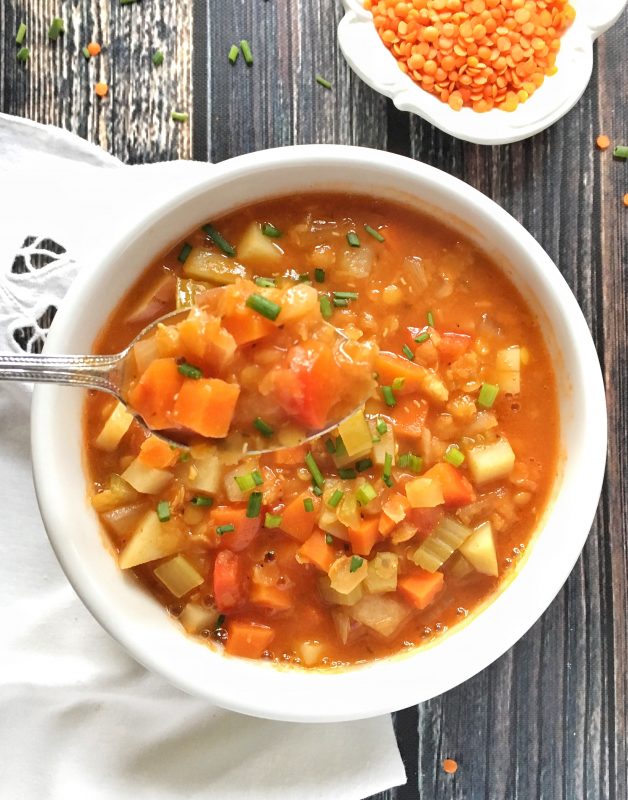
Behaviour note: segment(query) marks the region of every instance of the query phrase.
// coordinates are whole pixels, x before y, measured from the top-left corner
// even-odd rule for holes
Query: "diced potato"
[[[346,606],[352,606],[360,600],[363,594],[362,584],[358,584],[352,591],[347,594],[341,593],[332,588],[328,576],[322,576],[318,579],[319,590],[322,598],[328,603]]]
[[[341,594],[346,595],[350,594],[356,587],[364,581],[368,573],[368,563],[366,559],[354,556],[341,556],[332,565],[329,570],[328,575],[332,589]],[[357,567],[358,560],[360,563]]]
[[[515,460],[515,455],[507,439],[502,437],[496,443],[475,446],[466,450],[467,463],[473,479],[476,484],[481,484],[508,476],[513,468]]]
[[[112,473],[109,488],[92,496],[91,501],[93,507],[97,512],[102,513],[127,505],[138,499],[138,492],[119,476]]]
[[[188,475],[186,479],[186,486],[191,489],[208,494],[214,494],[219,490],[222,469],[219,457],[217,455],[209,454],[208,455],[194,459],[191,464],[188,462],[189,468]]]
[[[170,483],[173,478],[173,474],[169,471],[150,467],[144,464],[136,457],[123,473],[121,477],[129,484],[140,493],[149,494],[158,494]]]
[[[498,351],[496,355],[496,370],[495,379],[502,393],[517,394],[520,392],[521,384],[521,352],[519,346],[514,346],[509,348]]]
[[[225,473],[223,481],[225,491],[230,502],[242,502],[246,501],[251,491],[259,491],[259,488],[255,485],[250,489],[244,492],[241,490],[236,481],[236,477],[242,477],[248,475],[253,471],[258,469],[258,462],[249,460],[241,464],[233,470]]]
[[[358,454],[361,455],[370,451],[373,445],[371,431],[365,417],[362,408],[349,418],[340,423],[338,430],[347,451],[348,456],[355,458]]]
[[[435,479],[424,477],[420,477],[412,480],[407,483],[405,489],[407,498],[412,508],[432,508],[440,505],[444,503],[444,498],[441,483]]]
[[[449,558],[471,534],[471,530],[450,517],[444,517],[439,523],[435,530],[421,545],[412,556],[412,561],[419,566],[429,572],[436,572]]]
[[[97,448],[106,452],[112,452],[117,447],[121,440],[127,432],[133,420],[133,416],[121,402],[117,402],[114,408],[97,437],[94,443]]]
[[[398,630],[410,614],[409,607],[392,597],[384,595],[364,595],[361,600],[352,607],[349,613],[354,619],[385,637],[390,637]]]
[[[246,269],[243,265],[224,255],[213,250],[208,250],[201,247],[193,247],[183,266],[183,272],[187,277],[203,281],[207,281],[223,285],[234,283],[237,279],[246,277]]]
[[[262,233],[259,223],[253,222],[248,227],[237,245],[238,257],[249,269],[265,271],[276,269],[281,262],[284,254],[280,246],[270,238]]]
[[[380,436],[376,431],[374,422],[371,429],[375,439],[379,436],[380,441],[373,444],[373,460],[376,465],[384,466],[386,454],[390,453],[393,459],[393,464],[396,455],[394,431],[391,424],[387,422],[387,429],[386,433]]]
[[[126,569],[171,555],[180,549],[182,542],[182,537],[178,527],[170,523],[161,523],[155,511],[150,510],[141,520],[131,538],[119,555],[119,565],[122,569]]]
[[[153,570],[153,573],[164,586],[176,597],[181,597],[203,583],[203,577],[185,557],[179,554],[163,563]]]
[[[388,552],[379,552],[368,563],[368,572],[364,582],[364,586],[370,594],[378,594],[395,591],[397,586],[398,562],[399,558],[396,553]]]
[[[320,662],[323,655],[323,646],[318,640],[309,640],[301,643],[298,648],[301,659],[306,666],[312,666]]]
[[[319,316],[320,310],[318,292],[313,286],[302,283],[290,287],[283,292],[281,303],[281,310],[276,321],[278,325],[298,320],[313,313]]]
[[[178,618],[181,623],[187,632],[191,634],[199,633],[204,630],[213,630],[219,615],[218,610],[213,606],[209,608],[197,603],[190,602],[186,604]]]
[[[498,566],[496,549],[491,524],[487,521],[477,527],[459,548],[460,552],[467,561],[480,573],[496,577],[498,576]]]

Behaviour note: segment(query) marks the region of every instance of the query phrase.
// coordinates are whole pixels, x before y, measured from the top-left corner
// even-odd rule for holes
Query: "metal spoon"
[[[152,322],[141,331],[122,352],[112,355],[28,355],[22,356],[0,355],[0,380],[19,381],[28,381],[36,383],[51,383],[103,391],[112,395],[121,402],[146,430],[176,447],[188,447],[184,431],[174,430],[163,431],[151,429],[138,412],[130,406],[124,394],[125,377],[135,344],[150,335],[159,324],[165,323],[172,324],[189,313],[189,307],[169,313]],[[316,439],[332,431],[365,403],[365,396],[354,409],[340,419],[290,445],[278,444],[261,449],[249,450],[245,443],[243,450],[247,455],[257,455],[293,447]],[[336,336],[341,340],[339,348],[347,358],[351,357],[342,348],[350,340],[343,332],[328,323],[323,323],[335,331]],[[229,442],[229,437],[225,440],[207,440],[213,443]]]

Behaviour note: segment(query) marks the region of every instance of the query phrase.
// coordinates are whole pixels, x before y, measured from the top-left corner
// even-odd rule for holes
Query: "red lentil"
[[[457,762],[453,759],[444,759],[442,763],[443,770],[448,774],[453,774],[457,771],[458,767]]]

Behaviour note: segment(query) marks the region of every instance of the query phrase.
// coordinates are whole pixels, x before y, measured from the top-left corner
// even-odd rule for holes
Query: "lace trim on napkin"
[[[25,238],[23,243],[16,253],[8,273],[0,272],[0,350],[33,353],[41,352],[51,323],[54,318],[59,304],[77,270],[77,265],[62,245],[47,237],[31,235]]]

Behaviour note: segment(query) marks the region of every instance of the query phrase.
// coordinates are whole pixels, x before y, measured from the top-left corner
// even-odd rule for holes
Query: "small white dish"
[[[358,76],[372,88],[391,99],[397,108],[417,114],[443,131],[459,139],[479,144],[493,145],[510,143],[530,137],[551,126],[574,106],[584,92],[591,76],[593,61],[593,43],[598,36],[610,28],[619,17],[628,0],[572,0],[576,11],[575,20],[562,38],[557,60],[558,72],[545,80],[544,84],[512,113],[495,109],[481,114],[468,108],[457,111],[419,86],[407,75],[401,71],[395,58],[381,40],[375,28],[371,12],[365,9],[362,0],[342,0],[346,13],[338,26],[338,40],[345,59]]]
[[[53,323],[44,353],[86,353],[117,304],[148,264],[194,228],[235,209],[275,196],[331,191],[354,193],[405,203],[447,222],[492,255],[536,312],[555,366],[560,409],[560,443],[564,456],[550,502],[526,555],[485,608],[479,609],[429,647],[336,673],[276,668],[268,663],[224,656],[187,635],[131,574],[121,572],[105,544],[99,521],[89,501],[84,459],[83,390],[53,385],[37,385],[33,396],[31,433],[34,477],[38,500],[50,542],[69,580],[93,616],[141,663],[186,691],[209,699],[222,707],[260,717],[305,722],[328,722],[368,717],[414,705],[448,690],[480,671],[511,647],[541,615],[564,583],[583,547],[596,510],[604,472],[606,449],[606,405],[599,363],[587,324],[570,289],[547,254],[513,217],[471,186],[433,167],[403,157],[371,149],[328,145],[312,145],[274,149],[245,155],[215,165],[203,184],[174,193],[168,203],[142,218],[130,219],[122,241],[99,240],[93,249],[99,258],[75,280]]]

